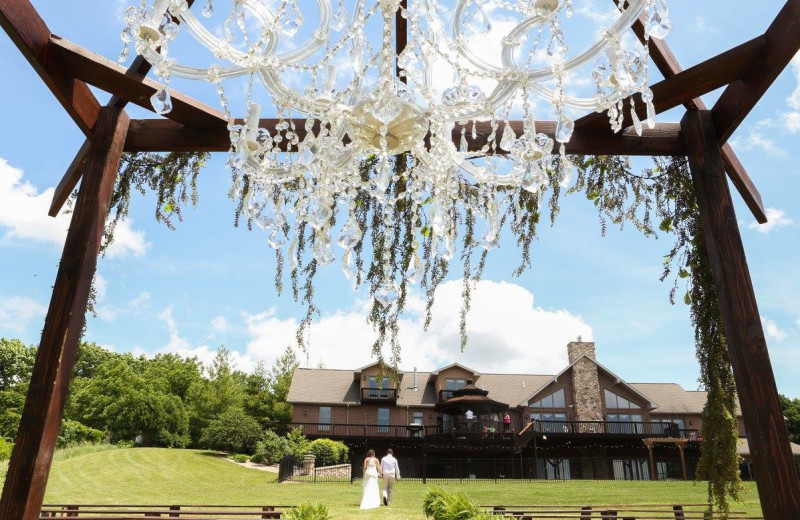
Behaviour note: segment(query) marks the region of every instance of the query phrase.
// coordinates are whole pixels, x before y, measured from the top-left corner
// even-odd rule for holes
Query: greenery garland
[[[690,308],[701,375],[699,381],[708,392],[701,431],[704,440],[697,475],[708,480],[709,505],[727,513],[730,507],[729,499],[738,500],[742,488],[737,451],[736,393],[717,298],[686,158],[654,158],[655,166],[634,174],[629,158],[614,156],[571,157],[578,174],[574,185],[563,194],[554,174],[544,192],[510,191],[463,185],[458,196],[472,203],[468,206],[487,213],[496,210],[498,196],[506,203],[500,217],[501,229],[507,222],[520,250],[520,263],[513,273],[516,277],[531,266],[531,246],[544,210],[548,212],[551,225],[556,221],[561,196],[582,194],[596,206],[602,235],[606,234],[609,223],[622,228],[630,224],[646,236],[655,236],[659,231],[675,235],[675,244],[665,256],[661,279],[674,278],[668,299],[674,304],[682,283],[686,288],[683,300]],[[390,354],[387,366],[395,367],[400,363],[399,321],[408,297],[408,278],[418,276],[427,298],[425,327],[429,326],[436,288],[447,277],[449,263],[431,252],[434,245],[423,203],[413,200],[405,189],[414,158],[404,154],[394,158],[395,176],[387,192],[394,200],[391,228],[385,228],[382,210],[365,192],[357,194],[355,215],[365,236],[354,249],[354,258],[345,259],[356,286],[368,285],[374,295],[385,273],[400,280],[397,304],[385,307],[375,301],[367,318],[378,334],[371,353],[383,363],[384,347],[388,345]],[[166,154],[125,154],[112,204],[113,218],[108,221],[106,246],[112,241],[114,226],[128,214],[131,192],[157,191],[156,219],[173,228],[172,216],[182,220],[182,205],[197,202],[196,178],[208,155],[201,153],[174,153]],[[297,331],[298,346],[305,348],[307,330],[319,311],[314,303],[314,279],[319,266],[307,249],[314,240],[314,231],[302,225],[295,230],[296,242],[289,247],[288,256],[293,297],[306,303],[306,314]],[[477,239],[473,209],[451,215],[459,223],[463,286],[460,328],[462,349],[467,346],[467,317],[473,285],[481,279],[488,253]],[[250,187],[244,178],[233,224],[239,225]],[[275,288],[281,293],[284,257],[278,252]],[[366,160],[360,174],[366,179],[374,175],[375,160]],[[283,230],[286,239],[290,236],[289,224]],[[288,193],[300,186],[286,186]]]

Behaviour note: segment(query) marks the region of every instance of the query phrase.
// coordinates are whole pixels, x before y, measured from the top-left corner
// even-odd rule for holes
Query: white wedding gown
[[[363,494],[360,509],[370,509],[380,507],[380,493],[377,466],[374,460],[370,460],[367,464],[367,468],[363,477]]]

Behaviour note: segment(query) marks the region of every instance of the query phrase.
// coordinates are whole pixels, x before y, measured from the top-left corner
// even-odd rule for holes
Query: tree
[[[257,421],[248,415],[240,408],[229,408],[218,417],[210,421],[208,426],[203,431],[200,444],[206,448],[237,453],[252,453],[262,436],[262,430]]]
[[[159,387],[161,391],[177,396],[183,401],[187,400],[191,387],[202,380],[202,364],[196,357],[184,358],[177,354],[168,353],[166,354],[158,354],[151,360],[147,362],[145,370],[145,377]]]
[[[29,381],[32,371],[36,353],[36,348],[32,346],[27,346],[18,339],[12,339],[0,338],[0,391],[4,391],[23,383],[27,386],[27,382]]]
[[[781,395],[779,397],[782,410],[785,418],[790,439],[791,442],[800,443],[800,399],[797,398],[791,399],[785,396]]]
[[[79,377],[90,378],[94,376],[99,366],[113,359],[120,357],[120,355],[94,343],[82,342],[79,346],[73,371],[73,377]]]
[[[192,411],[190,419],[190,433],[193,442],[198,442],[204,429],[209,425],[212,420],[218,417],[227,410],[234,408],[241,409],[244,401],[245,375],[234,370],[232,353],[222,344],[219,349],[208,371],[209,378],[195,382],[188,390],[188,398]]]
[[[295,352],[291,345],[288,344],[281,357],[277,359],[270,373],[269,380],[269,385],[273,400],[272,402],[271,417],[273,421],[285,424],[291,423],[292,417],[292,408],[291,404],[287,403],[287,399],[293,376],[295,370],[299,365]]]
[[[75,390],[71,399],[71,416],[86,426],[109,432],[113,441],[132,441],[141,435],[144,443],[150,445],[183,447],[188,443],[188,414],[181,398],[162,391],[135,370],[136,364],[122,356],[100,365],[93,378],[85,378]]]

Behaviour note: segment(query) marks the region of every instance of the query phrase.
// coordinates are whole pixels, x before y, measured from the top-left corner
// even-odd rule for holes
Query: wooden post
[[[685,457],[684,446],[679,444],[678,446],[680,454],[681,463],[682,469],[683,480],[688,480],[688,476],[687,472],[686,463]]]
[[[650,480],[658,480],[657,471],[654,459],[653,446],[652,444],[647,444],[647,446],[649,457],[650,476]]]
[[[85,313],[100,246],[129,122],[128,116],[118,108],[102,108],[95,129],[95,138],[63,250],[22,416],[0,502],[0,519],[38,520],[61,421],[63,407],[85,319]]]
[[[800,519],[800,481],[793,466],[787,430],[779,404],[777,390],[755,297],[728,185],[725,178],[720,148],[710,111],[688,111],[682,121],[682,132],[688,155],[710,262],[712,268],[739,398],[756,475],[756,480],[765,520]]]

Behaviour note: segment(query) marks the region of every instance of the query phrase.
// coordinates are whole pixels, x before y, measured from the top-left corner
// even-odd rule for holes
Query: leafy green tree
[[[287,403],[287,399],[293,376],[295,370],[299,365],[295,352],[291,345],[288,345],[281,357],[277,359],[270,373],[269,380],[269,387],[272,398],[271,411],[271,417],[272,421],[284,424],[291,424],[292,416],[292,408],[291,404]]]
[[[788,431],[791,442],[800,443],[800,399],[796,398],[790,400],[787,396],[780,395],[779,399],[780,399],[781,408],[785,417]]]
[[[263,426],[265,426],[272,421],[272,410],[274,401],[269,383],[269,373],[262,361],[258,361],[252,373],[246,375],[244,391],[246,398],[244,401],[244,408],[246,412]]]
[[[267,430],[264,434],[261,441],[257,442],[251,461],[263,464],[273,464],[279,462],[285,456],[290,453],[289,444],[286,438],[280,436],[272,430]]]
[[[158,386],[161,391],[177,396],[184,402],[188,399],[190,388],[202,380],[202,364],[196,357],[184,358],[177,354],[169,353],[165,354],[158,354],[146,363],[145,376],[147,380]]]
[[[217,418],[213,419],[203,431],[200,444],[206,448],[237,453],[252,453],[262,436],[262,430],[257,421],[245,413],[243,409],[234,407],[226,410]]]
[[[35,346],[27,346],[18,339],[12,339],[0,338],[0,391],[8,390],[17,385],[22,384],[26,386],[30,378],[35,360],[36,350]]]
[[[120,357],[120,355],[92,342],[82,342],[79,346],[73,371],[73,377],[77,377],[90,378],[94,376],[99,366],[107,362]]]
[[[193,443],[199,442],[202,432],[214,419],[219,417],[225,411],[234,408],[238,409],[242,408],[245,396],[245,375],[235,370],[233,366],[233,358],[231,352],[223,345],[219,348],[211,365],[208,369],[208,379],[201,379],[189,387],[187,400],[191,408],[190,425],[190,433]]]
[[[289,450],[296,458],[300,458],[309,451],[310,442],[303,433],[302,428],[297,427],[291,429],[286,436],[287,441],[289,445]]]
[[[188,442],[188,413],[179,397],[161,391],[135,370],[136,364],[127,359],[120,357],[100,365],[94,377],[85,379],[74,392],[71,401],[71,416],[86,426],[109,432],[112,441],[132,441],[141,435],[144,444],[166,446],[185,446]]]
[[[315,455],[315,462],[316,466],[321,466],[334,465],[342,462],[346,462],[349,451],[348,447],[344,443],[324,438],[320,438],[311,442],[308,449],[311,453]]]

